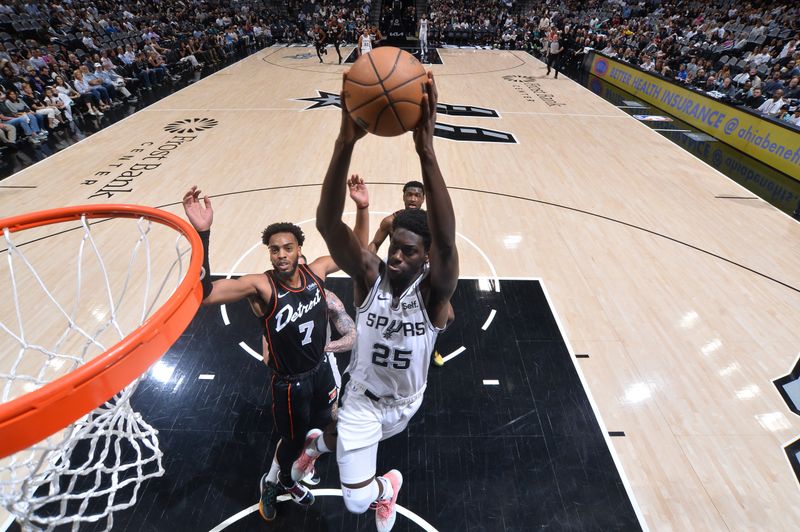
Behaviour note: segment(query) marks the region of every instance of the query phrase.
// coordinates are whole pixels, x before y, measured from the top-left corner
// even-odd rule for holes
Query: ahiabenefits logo
[[[608,62],[604,59],[599,59],[595,64],[595,74],[599,76],[603,76],[607,73],[608,69]]]
[[[210,129],[218,125],[218,121],[216,119],[208,118],[191,118],[173,122],[164,127],[164,130],[168,132],[181,134],[188,133],[194,133]]]

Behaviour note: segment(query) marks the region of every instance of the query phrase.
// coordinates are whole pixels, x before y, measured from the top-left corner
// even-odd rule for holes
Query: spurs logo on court
[[[218,121],[211,118],[191,118],[173,122],[165,126],[164,130],[171,133],[178,133],[182,134],[187,133],[194,133],[210,129],[218,125]]]
[[[300,304],[295,312],[293,305],[289,304],[285,305],[281,310],[276,313],[276,332],[280,332],[284,328],[290,323],[294,322],[315,307],[321,300],[321,291],[317,291],[316,296],[307,304]]]
[[[471,126],[460,126],[437,122],[434,135],[438,137],[460,142],[473,142],[506,143],[516,144],[517,140],[512,133]],[[496,110],[474,106],[437,103],[437,114],[465,117],[500,118]],[[294,101],[300,101],[313,102],[303,110],[310,110],[328,107],[341,108],[340,97],[338,93],[317,90],[318,96],[314,97],[298,98]]]
[[[537,98],[550,107],[559,106],[565,105],[557,102],[554,95],[549,93],[543,89],[536,78],[532,76],[516,75],[505,75],[502,79],[512,82],[516,91],[527,101],[535,102]]]

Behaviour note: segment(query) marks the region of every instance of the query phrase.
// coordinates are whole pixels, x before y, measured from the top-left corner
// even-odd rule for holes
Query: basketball
[[[421,106],[427,74],[421,63],[409,53],[394,47],[382,47],[362,55],[353,65],[347,75],[344,86],[348,110],[353,120],[368,132],[381,136],[397,136],[414,129],[420,122],[422,115]]]

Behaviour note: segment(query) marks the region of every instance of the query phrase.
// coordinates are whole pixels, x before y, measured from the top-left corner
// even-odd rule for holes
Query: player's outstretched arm
[[[351,200],[355,203],[357,211],[355,224],[353,228],[354,233],[363,247],[367,246],[369,230],[369,195],[367,187],[362,178],[357,174],[350,177],[347,181],[348,188]]]
[[[433,145],[438,94],[432,72],[428,72],[422,107],[423,115],[421,123],[414,131],[415,147],[420,159],[422,174],[426,197],[428,222],[432,241],[429,255],[430,263],[430,288],[428,306],[429,315],[436,326],[442,327],[447,323],[449,301],[456,288],[459,273],[458,256],[455,240],[455,216],[451,199],[437,161]]]
[[[209,249],[210,228],[213,222],[213,209],[209,196],[203,196],[201,201],[201,190],[194,186],[184,194],[182,202],[186,216],[200,236],[203,246],[204,253],[202,279],[204,299],[201,304],[206,305],[229,303],[259,294],[259,288],[263,291],[270,290],[270,287],[259,287],[259,277],[254,275],[246,275],[236,279],[223,279],[211,282],[210,278]]]
[[[362,179],[357,175],[353,175],[348,179],[347,183],[351,198],[355,204],[357,209],[356,218],[353,231],[359,241],[366,240],[369,228],[369,197],[367,188]],[[339,267],[331,256],[323,256],[310,263],[309,266],[315,274],[319,276],[324,280],[326,276],[339,270]]]
[[[394,215],[389,215],[382,220],[371,242],[369,243],[368,248],[372,253],[377,253],[380,247],[391,231],[391,227],[394,219]]]
[[[316,226],[326,243],[332,258],[340,268],[353,278],[357,301],[363,300],[368,287],[368,270],[372,272],[370,279],[377,273],[377,257],[364,250],[356,235],[342,220],[345,199],[347,175],[355,143],[366,134],[365,130],[354,123],[346,109],[346,94],[344,89],[341,94],[342,110],[340,132],[335,142],[334,149],[322,187],[320,200],[317,210]]]

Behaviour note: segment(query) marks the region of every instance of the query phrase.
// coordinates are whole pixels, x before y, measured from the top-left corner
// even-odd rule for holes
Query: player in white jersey
[[[423,13],[421,18],[418,22],[418,28],[419,42],[422,56],[427,55],[428,51],[428,26],[429,22],[425,13]]]
[[[361,36],[359,36],[358,44],[358,48],[360,55],[372,52],[373,47],[372,44],[372,38],[368,27],[365,27],[363,31]]]
[[[351,381],[346,387],[336,431],[326,430],[324,437],[311,438],[292,470],[292,475],[302,477],[321,453],[336,449],[344,502],[349,512],[362,513],[375,504],[377,530],[390,531],[396,518],[395,504],[403,477],[397,469],[375,477],[378,442],[402,431],[421,404],[426,384],[429,359],[437,334],[447,325],[451,297],[458,281],[458,257],[455,241],[455,217],[451,201],[434,152],[433,137],[435,128],[437,93],[432,73],[428,73],[422,107],[423,117],[413,136],[421,167],[428,211],[408,210],[398,214],[393,225],[387,262],[364,247],[355,234],[342,221],[348,169],[355,144],[366,132],[353,122],[347,111],[347,93],[341,92],[342,114],[340,131],[322,188],[317,214],[317,226],[336,262],[353,279],[357,337],[350,364]]]

